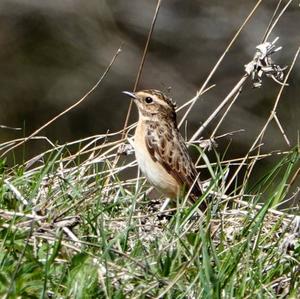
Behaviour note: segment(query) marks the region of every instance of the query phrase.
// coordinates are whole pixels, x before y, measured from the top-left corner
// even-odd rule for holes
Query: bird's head
[[[138,109],[140,118],[149,119],[164,119],[171,120],[176,122],[176,111],[175,113],[176,104],[168,97],[160,91],[152,89],[147,90],[143,90],[136,92],[130,92],[124,91],[123,93],[127,95],[132,99],[133,99]]]

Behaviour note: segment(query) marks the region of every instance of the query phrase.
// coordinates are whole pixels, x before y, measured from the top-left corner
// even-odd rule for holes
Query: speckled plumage
[[[165,194],[170,197],[176,198],[183,189],[188,190],[191,188],[191,199],[196,200],[201,194],[201,184],[195,166],[190,157],[186,146],[184,140],[177,127],[175,104],[171,99],[158,90],[143,90],[135,93],[128,93],[134,100],[138,108],[139,114],[139,119],[135,134],[135,152],[138,163],[143,173],[151,184]]]

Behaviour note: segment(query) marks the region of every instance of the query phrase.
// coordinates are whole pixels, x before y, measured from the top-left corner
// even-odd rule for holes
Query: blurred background
[[[28,135],[47,121],[82,97],[96,82],[107,66],[118,48],[123,44],[122,50],[108,75],[94,93],[82,104],[45,129],[42,133],[54,142],[62,143],[96,134],[122,129],[128,107],[128,101],[121,91],[132,90],[156,4],[155,0],[62,0],[0,0],[0,7],[0,94],[1,100],[0,125],[23,128],[19,131],[0,128],[0,142]],[[194,96],[236,32],[257,1],[174,0],[163,1],[158,17],[138,89],[153,88],[165,91],[180,105]],[[194,107],[188,118],[187,135],[191,135],[225,97],[244,73],[244,65],[252,59],[256,45],[260,43],[277,4],[277,1],[263,1],[223,61],[210,82],[217,85],[202,97]],[[223,139],[219,145],[220,153],[231,143],[226,157],[235,158],[245,154],[266,121],[279,90],[280,86],[270,79],[265,79],[262,89],[253,89],[250,83],[244,87],[243,92],[222,125],[219,134],[242,129],[246,130]],[[300,44],[300,10],[298,1],[294,1],[283,15],[270,37],[270,41],[279,36],[277,44],[283,46],[283,50],[274,55],[274,60],[281,66],[290,65],[294,55]],[[278,116],[292,145],[296,145],[299,132],[300,61],[299,58],[289,80],[290,86],[284,90],[278,109]],[[263,152],[288,149],[277,126],[273,124],[269,128],[264,140]],[[40,151],[45,145],[41,142],[31,143],[29,151]],[[208,137],[216,122],[202,134],[204,138]],[[135,110],[130,121],[136,120],[137,115]]]

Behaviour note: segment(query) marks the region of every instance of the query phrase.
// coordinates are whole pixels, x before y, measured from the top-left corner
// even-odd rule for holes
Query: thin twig
[[[1,143],[0,146],[0,151],[13,145],[19,142],[23,142],[26,138],[26,137],[24,138],[20,138],[16,139]],[[47,137],[43,136],[34,136],[30,138],[32,139],[39,140],[45,140],[53,147],[55,147],[55,144],[48,139]]]
[[[147,39],[144,49],[141,61],[139,67],[137,75],[133,89],[133,91],[135,91],[138,85],[141,75],[146,57],[150,42],[153,32],[156,21],[162,0],[158,0],[157,3],[155,11],[150,28]],[[128,125],[130,115],[132,108],[133,101],[130,98],[130,102],[126,116],[123,128],[121,139],[125,139],[127,137],[128,131],[125,129]],[[117,164],[119,159],[119,155],[118,154],[112,164],[112,168],[111,169],[115,168],[116,164]],[[106,181],[105,185],[109,183],[110,179],[110,175]]]
[[[241,165],[239,166],[233,175],[228,183],[226,188],[225,191],[226,192],[235,179],[250,154],[256,146],[258,141],[259,141],[264,134],[269,124],[272,120],[274,117],[274,113],[276,110],[283,91],[285,87],[285,85],[294,66],[297,59],[300,51],[300,47],[299,47],[293,59],[292,63],[286,76],[284,80],[284,84],[282,85],[281,86],[278,94],[269,117],[264,126],[255,140],[252,145],[248,152],[242,161]]]
[[[238,93],[239,93],[240,89],[243,85],[249,76],[250,75],[245,74],[234,87],[226,97],[217,108],[209,117],[200,127],[194,134],[191,138],[190,141],[190,142],[195,141],[198,137],[206,128],[209,124],[220,112],[223,108],[231,99],[234,96]]]
[[[3,153],[2,152],[1,157],[5,156],[7,153],[23,144],[40,132],[59,118],[77,106],[81,103],[92,93],[93,93],[106,76],[107,74],[110,70],[114,62],[117,57],[121,52],[121,46],[116,52],[105,71],[104,72],[100,78],[92,88],[81,98],[72,105],[54,117],[43,125],[38,129],[32,133],[32,134],[25,138],[20,142],[10,148]]]
[[[227,53],[230,49],[236,40],[243,29],[255,12],[260,4],[261,4],[262,0],[258,0],[256,4],[245,20],[236,33],[225,50],[220,57],[210,73],[199,91],[199,94],[202,94],[202,91],[205,89],[211,78],[216,71],[219,66]],[[179,127],[181,127],[187,116],[198,99],[198,97],[195,97],[195,99],[191,104],[179,123]],[[202,132],[203,128],[200,132],[200,135]]]
[[[153,32],[156,21],[160,7],[161,3],[161,0],[158,0],[155,11],[150,28],[147,38],[142,57],[139,67],[136,79],[134,84],[133,91],[135,92],[139,82],[145,61],[149,46],[150,42]],[[122,139],[126,136],[127,132],[125,128],[128,126],[129,119],[132,108],[132,104],[133,102],[131,99],[130,102],[125,120],[124,124],[123,129]]]
[[[23,129],[22,128],[16,127],[12,127],[4,125],[0,125],[0,129],[1,129],[16,130],[18,131]]]
[[[40,216],[32,214],[28,214],[14,211],[8,211],[1,209],[0,210],[0,214],[5,216],[8,217],[22,217],[31,219],[37,221],[42,220],[48,217],[46,216]]]
[[[275,9],[268,25],[264,35],[262,39],[262,43],[264,43],[266,41],[267,35],[270,31],[272,25],[276,15],[282,2],[282,0],[279,0]]]
[[[215,135],[217,131],[221,125],[223,121],[229,112],[231,108],[235,102],[238,97],[239,97],[240,93],[241,90],[237,92],[232,101],[229,105],[226,110],[222,116],[220,120],[216,126],[210,137],[211,139],[214,138]]]
[[[266,41],[273,30],[275,26],[278,22],[281,17],[286,10],[293,0],[289,0],[285,6],[283,8],[273,23],[268,30],[268,31],[265,35],[263,39],[263,41]]]
[[[26,206],[29,203],[20,192],[15,186],[14,188],[14,185],[7,180],[9,179],[5,179],[4,182],[11,191],[12,191],[16,198],[17,199],[21,202],[22,202],[22,204]]]
[[[290,142],[280,122],[278,118],[276,113],[275,112],[273,116],[275,121],[278,126],[280,131],[288,146],[290,146]]]

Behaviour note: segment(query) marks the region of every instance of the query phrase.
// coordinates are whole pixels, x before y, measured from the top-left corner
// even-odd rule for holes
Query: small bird
[[[129,96],[137,106],[139,114],[139,118],[135,132],[134,139],[135,154],[139,166],[142,172],[151,184],[169,198],[175,198],[182,194],[182,192],[190,190],[190,198],[194,203],[202,193],[201,181],[198,179],[199,175],[196,170],[195,166],[190,157],[184,140],[178,129],[175,110],[176,106],[169,97],[157,90],[150,89],[136,92],[132,92],[124,91],[123,93]],[[199,208],[204,209],[204,204]]]

